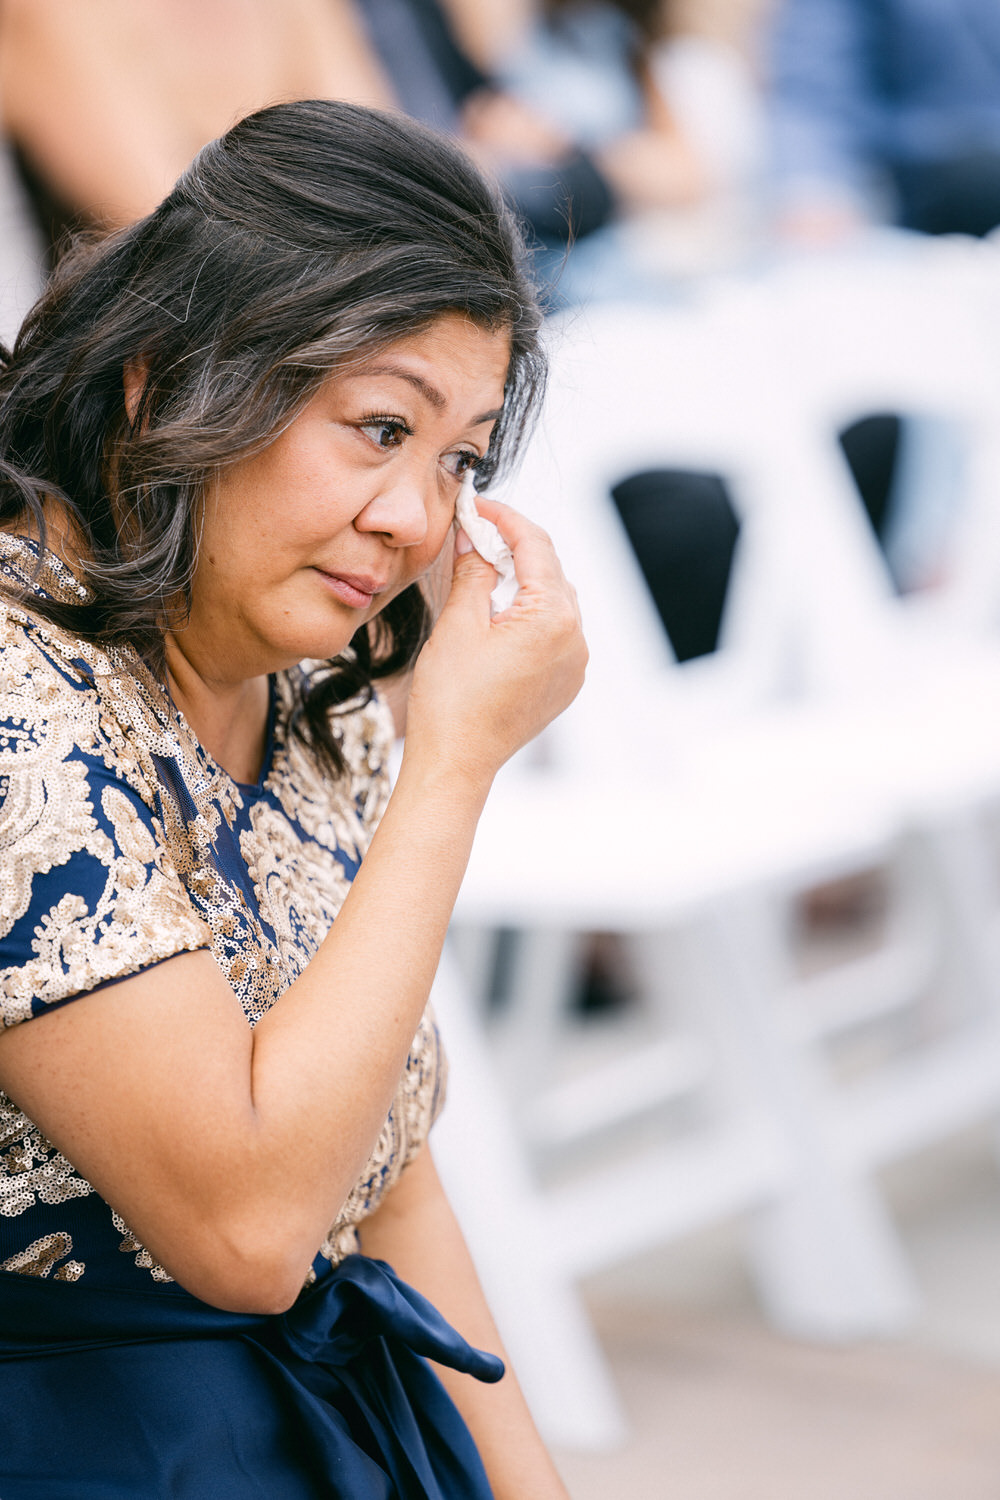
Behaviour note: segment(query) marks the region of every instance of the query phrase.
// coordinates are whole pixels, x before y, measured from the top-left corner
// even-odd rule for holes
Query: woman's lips
[[[360,609],[368,607],[376,595],[384,591],[387,586],[385,582],[368,575],[354,575],[334,574],[318,568],[317,571],[334,594],[343,602],[351,607]]]

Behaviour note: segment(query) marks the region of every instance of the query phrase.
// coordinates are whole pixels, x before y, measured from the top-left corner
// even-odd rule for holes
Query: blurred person
[[[949,0],[948,4],[914,0],[780,0],[768,29],[766,45],[777,231],[802,242],[830,242],[874,222],[889,222],[919,232],[983,235],[1000,223],[1000,9],[995,0]]]
[[[533,25],[501,62],[498,73],[512,93],[591,151],[614,187],[616,212],[604,235],[589,242],[569,263],[559,286],[566,298],[673,296],[686,280],[740,260],[753,244],[759,135],[756,94],[747,62],[732,45],[682,30],[673,0],[541,0]]]
[[[572,121],[556,121],[534,101],[517,95],[483,58],[484,38],[471,27],[479,53],[476,58],[466,40],[471,28],[463,23],[476,9],[448,0],[356,0],[357,10],[366,27],[370,43],[392,85],[397,103],[413,116],[458,135],[484,167],[493,172],[530,230],[541,263],[551,270],[560,270],[569,244],[589,237],[619,216],[634,165],[592,148],[587,133],[576,130]]]
[[[689,203],[698,200],[707,189],[705,166],[678,123],[652,72],[651,53],[664,34],[666,20],[661,0],[542,0],[538,19],[516,52],[507,58],[502,75],[514,93],[575,140],[593,150],[615,189],[622,211]]]
[[[157,0],[87,0],[82,5],[59,0],[0,0],[0,100],[5,134],[16,149],[49,239],[57,243],[67,225],[122,226],[151,211],[201,147],[250,111],[268,103],[297,98],[331,97],[383,107],[391,104],[391,90],[374,63],[348,0]]]
[[[543,533],[506,506],[478,501],[513,549],[521,593],[491,620],[494,573],[453,525],[464,475],[483,485],[521,439],[543,381],[539,315],[517,226],[499,195],[455,145],[396,114],[313,100],[261,110],[203,149],[153,214],[66,255],[0,366],[0,834],[6,866],[0,901],[0,1490],[5,1500],[63,1496],[428,1500],[567,1500],[514,1381],[494,1354],[498,1339],[426,1143],[444,1096],[445,1066],[427,997],[479,814],[497,768],[576,695],[586,658],[574,596]],[[372,684],[415,661],[405,752],[390,790],[388,718]],[[433,623],[424,581],[443,567],[451,588]]]
[[[755,137],[746,68],[732,47],[671,35],[660,4],[647,0],[598,0],[537,11],[523,3],[501,21],[469,0],[355,0],[399,103],[415,116],[457,133],[485,167],[495,172],[532,231],[542,271],[553,287],[553,305],[603,296],[672,295],[677,274],[692,274],[739,253],[745,239],[743,205],[734,213],[734,183],[745,180]]]
[[[766,33],[774,224],[779,241],[802,248],[837,247],[881,224],[919,233],[985,235],[1000,224],[1000,7],[992,0],[953,0],[947,5],[915,0],[780,0]],[[963,456],[958,436],[944,423],[915,422],[896,412],[868,416],[841,436],[868,514],[898,588],[908,591],[933,585],[940,578],[940,555],[962,487]]]

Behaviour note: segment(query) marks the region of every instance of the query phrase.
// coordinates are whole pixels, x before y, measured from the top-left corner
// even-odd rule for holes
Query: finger
[[[542,536],[547,535],[540,526],[523,513],[504,503],[481,493],[475,493],[475,502],[478,512],[495,523],[505,540],[510,544],[531,535]]]
[[[519,590],[510,606],[494,617],[497,622],[503,622],[511,615],[534,609],[541,604],[551,605],[567,602],[579,624],[580,616],[576,594],[566,577],[551,538],[544,529],[521,513],[502,503],[477,497],[477,506],[484,517],[492,521],[511,550]]]
[[[455,539],[451,590],[448,601],[449,606],[467,607],[489,615],[489,596],[496,582],[496,570],[476,552],[465,532],[459,528],[456,532]]]
[[[545,530],[520,512],[501,502],[477,495],[476,500],[477,508],[483,516],[494,522],[514,556],[516,573],[522,590],[533,583],[546,587],[555,584],[565,585],[565,578],[551,538]]]

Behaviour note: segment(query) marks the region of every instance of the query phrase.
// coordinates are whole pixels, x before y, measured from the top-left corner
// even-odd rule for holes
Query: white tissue
[[[512,604],[519,587],[515,572],[512,553],[494,523],[480,515],[476,507],[472,475],[468,474],[462,484],[456,506],[456,518],[477,552],[497,570],[498,581],[491,594],[491,614],[498,614]]]

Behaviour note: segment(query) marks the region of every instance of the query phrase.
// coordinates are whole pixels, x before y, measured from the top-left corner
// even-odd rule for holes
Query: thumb
[[[475,606],[482,600],[488,601],[497,580],[496,569],[476,551],[464,530],[460,529],[456,532],[452,588],[449,602],[468,602]]]

